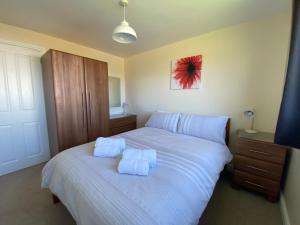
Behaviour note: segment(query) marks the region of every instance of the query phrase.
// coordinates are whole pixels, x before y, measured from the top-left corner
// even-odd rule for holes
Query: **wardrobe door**
[[[85,58],[84,57],[86,89],[87,107],[88,131],[88,140],[93,141],[100,136],[108,136],[109,124],[109,112],[108,89],[108,72],[107,63],[91,59]]]
[[[86,104],[85,87],[83,58],[79,56],[74,55],[57,51],[52,51],[53,74],[54,78],[55,101],[56,107],[57,131],[59,151],[78,145],[86,143],[88,139],[87,135],[86,112]]]

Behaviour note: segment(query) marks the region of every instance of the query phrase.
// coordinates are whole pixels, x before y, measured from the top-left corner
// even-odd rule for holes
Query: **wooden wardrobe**
[[[107,136],[109,131],[109,111],[108,88],[108,72],[107,63],[55,50],[49,49],[42,58],[43,79],[48,129],[49,137],[49,142],[52,156],[63,150],[95,140],[98,136]]]

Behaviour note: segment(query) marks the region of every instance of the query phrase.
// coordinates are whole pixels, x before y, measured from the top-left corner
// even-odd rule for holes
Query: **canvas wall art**
[[[180,58],[172,61],[171,64],[171,85],[170,85],[172,90],[189,89],[199,89],[200,87],[201,80],[202,60],[202,55],[197,55],[195,56]]]

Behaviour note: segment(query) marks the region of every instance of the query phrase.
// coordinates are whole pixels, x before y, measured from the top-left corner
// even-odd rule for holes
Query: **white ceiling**
[[[129,5],[127,8],[127,19],[130,24],[137,31],[138,39],[135,43],[128,45],[120,44],[115,42],[111,39],[111,35],[114,28],[120,23],[122,15],[122,10],[118,4],[118,0],[0,0],[0,22],[33,30],[87,46],[119,56],[128,56],[184,39],[211,31],[223,27],[290,10],[292,0],[151,0],[129,0]]]

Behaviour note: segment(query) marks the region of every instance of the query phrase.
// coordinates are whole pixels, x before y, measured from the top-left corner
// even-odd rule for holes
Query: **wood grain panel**
[[[281,146],[273,144],[250,140],[243,138],[239,138],[237,144],[237,152],[235,153],[251,157],[258,159],[276,163],[281,164],[283,164],[285,160],[286,150],[287,149],[282,146]]]
[[[52,57],[54,81],[55,97],[56,105],[57,127],[59,150],[63,150],[81,144],[86,143],[88,139],[87,134],[86,114],[85,89],[83,58],[79,56],[74,55],[53,50],[52,53]]]
[[[281,165],[264,161],[251,158],[240,155],[236,155],[234,158],[234,168],[240,170],[251,173],[252,174],[260,176],[277,181],[281,180],[282,171],[283,169],[283,165]]]
[[[110,136],[115,135],[132,130],[136,129],[137,125],[137,119],[136,115],[130,115],[126,116],[118,118],[114,118],[110,119],[109,126],[110,124]]]
[[[52,59],[52,50],[49,50],[49,51],[45,53],[41,59],[42,66],[43,72],[43,81],[44,91],[45,101],[45,105],[47,120],[48,135],[49,139],[49,144],[51,156],[53,156],[59,152],[58,141],[57,126],[56,109],[55,105],[56,105],[55,101],[54,84],[53,70]]]
[[[84,58],[85,76],[86,93],[87,101],[88,140],[93,141],[100,136],[108,136],[109,132],[109,109],[108,86],[108,72],[107,63],[87,58]]]
[[[242,130],[238,130],[238,135],[236,153],[233,160],[234,166],[233,187],[237,187],[241,186],[260,192],[267,194],[268,200],[273,201],[277,200],[286,156],[287,148],[284,146],[277,145],[273,143],[273,134],[261,132],[257,134],[249,134]]]
[[[67,53],[62,52],[55,50],[50,50],[42,57],[43,71],[43,78],[46,103],[47,118],[49,133],[50,146],[52,156],[65,149],[95,140],[98,136],[108,136],[109,132],[109,114],[108,91],[108,78],[107,63],[85,58]]]
[[[122,126],[118,127],[110,128],[110,136],[116,135],[122,133],[130,131],[136,129],[136,124],[128,124],[130,125]]]
[[[275,199],[278,195],[280,186],[279,182],[274,181],[258,176],[245,172],[239,170],[235,170],[234,173],[234,182],[237,184],[256,191],[267,194]]]
[[[137,117],[136,115],[130,115],[126,116],[117,118],[114,118],[110,119],[110,126],[111,128],[114,127],[124,126],[129,124],[136,123]]]

